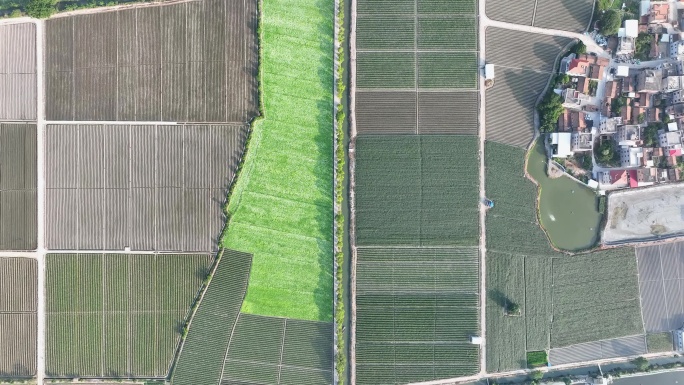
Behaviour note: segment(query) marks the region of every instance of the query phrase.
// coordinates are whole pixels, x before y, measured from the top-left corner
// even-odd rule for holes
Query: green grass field
[[[648,352],[651,353],[666,352],[673,351],[674,347],[673,338],[673,332],[662,332],[664,333],[648,334],[646,337]]]
[[[247,313],[303,319],[328,321],[332,320],[333,290],[332,265],[333,189],[333,113],[332,109],[333,59],[333,3],[318,0],[314,2],[299,0],[263,0],[261,29],[261,80],[264,118],[254,124],[251,140],[242,172],[237,181],[228,209],[230,217],[228,230],[222,243],[230,248],[253,254],[253,262],[248,290],[242,311]]]
[[[548,362],[548,356],[546,351],[536,351],[532,352],[527,352],[527,359],[528,367],[532,368],[546,366]]]

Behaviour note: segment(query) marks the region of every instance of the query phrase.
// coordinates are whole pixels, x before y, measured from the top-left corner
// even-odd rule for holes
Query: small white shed
[[[483,338],[479,336],[471,336],[470,339],[470,343],[473,344],[478,345],[482,345],[483,341]]]
[[[485,79],[494,79],[495,75],[494,64],[487,64],[486,63],[484,72],[485,76]]]

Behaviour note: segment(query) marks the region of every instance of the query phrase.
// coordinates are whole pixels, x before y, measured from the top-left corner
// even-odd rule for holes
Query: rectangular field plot
[[[128,247],[134,250],[198,251],[211,251],[217,248],[217,240],[225,221],[222,209],[227,192],[242,154],[247,127],[238,125],[201,126],[49,125],[46,136],[47,158],[47,219],[49,225],[46,240],[47,248],[67,250],[96,249],[122,250]]]
[[[493,27],[489,27],[486,31],[487,62],[499,65],[528,70],[535,70],[544,72],[548,74],[554,71],[554,64],[558,55],[564,47],[574,41],[569,38],[535,34],[527,32],[515,31]]]
[[[535,27],[563,30],[574,32],[582,32],[586,30],[592,17],[593,5],[593,0],[537,0],[536,12],[534,22]]]
[[[478,124],[478,93],[474,91],[448,92],[437,91],[431,92],[409,92],[405,91],[387,92],[377,92],[368,91],[356,93],[356,124],[358,132],[363,135],[368,134],[451,134],[476,135]]]
[[[35,120],[37,108],[36,57],[36,28],[34,23],[0,25],[0,120]]]
[[[37,157],[36,153],[37,149],[36,124],[19,124],[0,123],[0,250],[34,250],[37,246]]]
[[[357,73],[356,78],[358,89],[365,89],[370,88],[389,89],[395,88],[402,89],[415,89],[416,85],[416,58],[414,52],[359,52],[357,56]]]
[[[417,49],[449,49],[454,50],[473,51],[477,51],[477,21],[474,15],[440,15],[438,16],[419,16],[418,20],[417,45]]]
[[[644,335],[637,335],[635,336],[625,337],[572,345],[564,348],[551,349],[549,353],[549,363],[552,365],[559,365],[597,360],[641,355],[647,353],[646,340]]]
[[[332,350],[333,328],[332,323],[324,322],[294,320],[241,313],[239,317],[232,335],[223,369],[222,384],[253,383],[268,385],[315,385],[332,383],[333,354]]]
[[[476,52],[421,52],[417,54],[417,85],[419,89],[478,89],[477,77],[478,71],[477,56]]]
[[[446,245],[478,245],[478,231],[477,138],[473,136],[455,136],[421,135],[417,136],[362,136],[357,138],[356,149],[357,242],[359,246],[378,245],[407,245],[411,246]]]
[[[679,294],[684,286],[684,242],[674,242],[660,245],[636,248],[636,252],[638,264],[639,282],[644,323],[647,333],[653,333],[669,331],[681,328],[684,323],[684,305]]]
[[[479,348],[469,343],[469,336],[478,334],[478,313],[479,271],[478,248],[359,248],[358,253],[357,294],[357,347],[357,383],[361,385],[406,383],[470,375],[478,371]]]
[[[533,17],[535,10],[535,5],[538,0],[521,0],[513,2],[506,0],[491,0],[486,2],[486,13],[489,18],[495,20],[524,25],[532,25]]]
[[[257,52],[256,45],[256,1],[226,2],[218,0],[206,0],[68,17],[50,20],[46,24],[46,115],[48,120],[55,120],[209,122],[248,122],[258,113],[256,75]]]
[[[359,16],[357,19],[357,27],[356,48],[360,50],[367,49],[386,49],[390,50],[403,49],[414,49],[415,45],[415,37],[416,33],[415,18],[413,14],[407,15],[372,15]]]
[[[48,254],[47,260],[46,294],[47,314],[46,371],[49,377],[166,377],[187,315],[200,286],[210,267],[211,255],[172,255],[64,254]]]
[[[0,292],[0,337],[0,377],[20,378],[33,376],[36,372],[37,300],[37,260],[22,258],[0,258],[0,280],[3,288]]]

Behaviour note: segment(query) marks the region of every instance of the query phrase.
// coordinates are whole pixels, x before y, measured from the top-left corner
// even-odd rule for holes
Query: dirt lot
[[[607,219],[602,238],[603,244],[617,244],[629,242],[661,239],[684,235],[684,185],[678,184],[670,184],[656,187],[613,193],[609,195],[608,202]]]

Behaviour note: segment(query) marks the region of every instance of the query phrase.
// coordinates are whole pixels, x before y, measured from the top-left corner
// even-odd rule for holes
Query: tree
[[[587,49],[586,45],[581,41],[580,41],[574,46],[573,51],[575,54],[580,55],[585,54]]]
[[[619,162],[620,156],[616,144],[613,140],[604,140],[601,144],[595,151],[595,155],[598,162],[602,164],[611,165],[615,165]]]
[[[643,139],[645,147],[654,147],[657,143],[658,134],[658,130],[661,129],[661,125],[658,121],[650,124],[643,130]]]
[[[26,6],[26,12],[28,16],[39,19],[45,19],[49,17],[56,12],[56,5],[55,0],[30,0]]]
[[[538,381],[542,379],[543,377],[543,372],[539,371],[534,371],[530,373],[530,378],[534,381]]]
[[[636,366],[636,368],[640,371],[644,371],[648,368],[649,364],[648,360],[643,357],[639,357],[631,361],[632,364]]]
[[[508,306],[507,307],[507,312],[510,314],[519,314],[520,312],[520,307],[517,303],[509,302]]]
[[[614,116],[619,116],[621,113],[622,109],[626,104],[626,100],[628,100],[624,97],[620,97],[613,99],[611,103],[611,110]]]
[[[606,10],[600,18],[600,31],[603,35],[608,36],[617,34],[622,22],[622,15],[620,11],[610,9]]]
[[[549,91],[537,108],[540,118],[540,132],[551,132],[555,131],[558,120],[563,111],[562,100],[561,96],[552,91]]]
[[[560,83],[560,84],[564,85],[570,82],[570,76],[567,74],[558,74],[556,77],[556,83]]]

